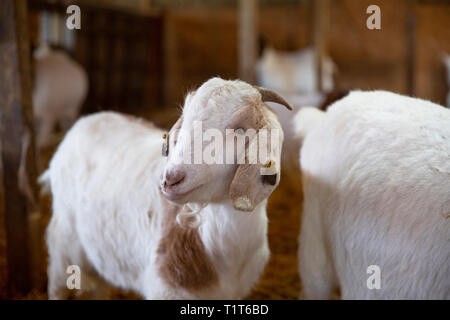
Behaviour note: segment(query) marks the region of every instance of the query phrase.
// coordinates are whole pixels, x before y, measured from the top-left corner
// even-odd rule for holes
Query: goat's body
[[[66,268],[70,265],[78,265],[81,269],[83,281],[99,275],[115,286],[136,291],[150,299],[243,298],[258,279],[268,259],[266,201],[262,202],[251,214],[236,211],[227,203],[210,204],[201,211],[202,223],[198,230],[201,241],[219,279],[219,283],[212,287],[195,291],[172,286],[162,277],[158,257],[158,249],[163,235],[161,225],[174,217],[164,216],[164,201],[159,190],[159,183],[165,162],[161,156],[162,131],[154,127],[115,113],[107,112],[83,118],[71,129],[60,146],[50,164],[49,173],[53,198],[53,215],[47,231],[47,241],[49,252],[49,297],[54,298],[64,298],[66,293]],[[82,289],[88,289],[89,283],[82,281]]]
[[[290,94],[302,94],[318,92],[317,83],[316,55],[315,50],[312,46],[292,52],[287,52],[277,51],[271,48],[266,48],[258,62],[256,68],[259,84],[265,87],[285,93]],[[329,56],[325,57],[324,67],[322,71],[323,91],[328,92],[334,88],[333,74],[335,67]]]
[[[295,113],[305,106],[319,107],[324,102],[326,97],[324,93],[317,90],[317,74],[315,58],[315,50],[309,47],[292,52],[288,52],[278,51],[271,48],[266,48],[256,67],[258,84],[262,86],[278,91],[291,105]],[[284,131],[284,138],[282,157],[283,166],[292,170],[298,171],[298,154],[300,146],[299,142],[294,133],[294,128],[292,124],[292,114],[280,111],[278,108],[273,108],[277,115]],[[322,71],[323,88],[325,92],[329,92],[333,90],[334,84],[333,80],[334,64],[330,58],[326,56],[324,67]]]
[[[43,49],[44,53],[35,58],[35,85],[33,91],[33,107],[34,115],[37,131],[37,142],[40,147],[47,145],[51,142],[51,135],[57,124],[64,130],[67,130],[74,122],[79,114],[81,108],[88,91],[88,78],[83,68],[66,54],[64,52],[48,49]]]
[[[374,92],[354,92],[333,105],[319,124],[307,134],[301,151],[302,180],[304,191],[304,206],[302,227],[299,243],[299,268],[306,298],[329,298],[333,288],[340,287],[343,299],[450,299],[450,194],[450,111],[426,101],[378,91]],[[370,276],[367,272],[370,265],[380,266],[381,275],[381,289],[369,289],[366,282]]]

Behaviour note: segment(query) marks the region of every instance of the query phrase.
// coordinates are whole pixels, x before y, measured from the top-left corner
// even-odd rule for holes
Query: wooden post
[[[28,33],[27,0],[1,0],[0,5],[0,146],[1,175],[0,187],[1,197],[0,209],[4,216],[7,245],[7,262],[9,295],[14,296],[29,292],[40,273],[36,268],[40,268],[31,256],[33,250],[34,257],[40,256],[40,241],[30,236],[30,221],[32,217],[32,212],[38,213],[34,135],[32,121],[30,58]],[[30,249],[30,241],[34,241],[34,250]],[[35,273],[32,277],[33,268]]]
[[[257,22],[258,10],[258,0],[239,0],[239,25],[238,29],[239,35],[238,34],[239,44],[239,75],[241,79],[250,83],[255,83],[255,68],[257,59],[258,47],[258,26]]]
[[[329,9],[329,0],[315,0],[313,6],[313,40],[315,49],[316,57],[317,83],[317,89],[319,92],[323,91],[323,83],[322,78],[324,62],[326,56],[327,48],[327,35],[329,27],[330,12]]]
[[[406,28],[407,36],[407,77],[408,95],[415,96],[415,70],[416,48],[416,18],[413,11],[410,8],[407,17],[407,24]]]

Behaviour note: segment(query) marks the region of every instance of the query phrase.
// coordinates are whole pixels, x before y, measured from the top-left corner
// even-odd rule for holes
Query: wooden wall
[[[187,91],[197,86],[212,76],[220,76],[224,78],[238,78],[238,72],[238,21],[237,8],[170,10],[165,14],[165,102],[169,105],[180,103]],[[261,8],[258,20],[260,32],[268,42],[277,48],[285,50],[298,48],[306,45],[308,35],[306,31],[308,7],[300,6],[289,6],[285,7],[279,7]]]
[[[40,239],[39,210],[34,138],[34,131],[32,123],[32,115],[29,41],[27,26],[27,4],[25,0],[5,0],[0,2],[0,158],[0,298],[28,293],[31,288],[38,288],[42,285],[40,270],[40,256],[41,252]]]
[[[83,27],[80,31],[75,56],[89,71],[91,86],[85,113],[105,109],[138,109],[144,107],[172,106],[181,103],[186,92],[211,77],[219,75],[225,78],[238,78],[238,14],[236,5],[188,8],[168,9],[151,16],[139,15],[106,9],[94,9],[83,5]],[[328,50],[338,68],[337,85],[342,88],[385,89],[405,94],[409,93],[408,59],[413,58],[415,79],[412,85],[415,95],[445,104],[446,86],[444,68],[441,58],[442,52],[450,52],[450,3],[441,0],[431,6],[420,1],[400,0],[380,0],[376,2],[381,8],[382,30],[370,30],[366,29],[366,8],[374,2],[370,0],[332,0],[331,4],[330,27]],[[296,50],[312,44],[312,6],[306,1],[301,4],[277,5],[261,5],[258,19],[259,31],[268,44],[280,50]],[[408,31],[408,12],[413,13],[416,18],[415,43],[414,57],[409,55]]]
[[[417,77],[415,83],[415,89],[417,96],[429,99],[444,104],[448,88],[446,81],[446,74],[442,62],[442,54],[446,53],[450,55],[450,2],[447,6],[442,5],[428,6],[418,6],[414,8],[417,18],[417,56],[415,60],[416,72]]]
[[[358,1],[340,0],[332,4],[330,39],[329,49],[332,59],[336,62],[338,69],[337,85],[346,88],[375,89],[388,89],[396,92],[407,93],[407,46],[406,41],[407,37],[406,26],[407,9],[405,1],[376,1],[381,10],[381,30],[369,30],[366,26],[366,8],[374,2],[367,0]]]
[[[162,106],[162,80],[163,76],[162,37],[162,18],[155,16],[142,16],[115,10],[83,7],[82,12],[82,27],[78,34],[74,56],[88,71],[90,84],[89,91],[84,112],[92,112],[105,109],[135,110],[149,106]]]
[[[444,52],[450,53],[450,5],[442,1],[432,5],[404,0],[380,0],[376,2],[381,8],[381,30],[367,30],[366,25],[366,8],[375,2],[369,0],[332,0],[331,5],[331,25],[328,44],[329,52],[338,67],[337,85],[344,88],[385,89],[406,94],[408,93],[408,61],[409,57],[408,40],[408,13],[412,12],[416,18],[414,69],[415,73],[414,88],[415,95],[444,104],[446,91],[445,70],[440,56]],[[211,76],[220,75],[226,78],[234,78],[238,77],[237,44],[237,12],[235,8],[230,7],[223,9],[195,9],[169,10],[165,16],[165,102],[169,105],[182,102],[184,94],[190,89],[200,84]],[[310,44],[311,7],[304,5],[272,6],[260,8],[259,25],[260,32],[270,45],[281,50],[295,50]]]
[[[86,113],[107,109],[124,110],[136,110],[152,105],[161,106],[163,97],[163,54],[162,50],[163,24],[163,18],[161,14],[150,12],[142,1],[144,8],[136,7],[139,1],[130,2],[119,7],[120,1],[109,2],[102,0],[95,1],[78,1],[81,11],[81,29],[70,31],[75,33],[75,48],[69,50],[72,57],[82,65],[88,73],[89,81],[89,93],[82,111]],[[39,16],[44,12],[50,13],[59,17],[63,25],[67,16],[66,11],[67,6],[63,3],[37,0],[29,0],[31,8],[29,23],[32,36],[33,44],[37,46],[39,35]],[[63,43],[50,43],[54,46],[63,47]]]
[[[170,105],[181,103],[183,97],[187,91],[212,76],[220,75],[225,78],[233,78],[237,76],[238,63],[237,58],[237,17],[235,9],[215,10],[191,10],[169,11],[165,16],[165,104]]]

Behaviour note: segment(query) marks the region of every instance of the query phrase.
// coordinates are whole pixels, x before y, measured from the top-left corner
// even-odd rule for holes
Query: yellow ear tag
[[[275,185],[277,180],[277,174],[274,162],[273,160],[269,160],[264,167],[261,175],[263,184]]]

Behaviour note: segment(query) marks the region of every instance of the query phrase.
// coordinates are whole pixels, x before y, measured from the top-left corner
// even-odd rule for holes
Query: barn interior
[[[81,116],[105,110],[112,110],[141,117],[168,131],[178,117],[186,94],[214,76],[230,79],[239,79],[278,90],[297,109],[311,105],[324,109],[351,90],[386,90],[430,100],[444,106],[450,105],[450,2],[443,0],[359,0],[108,0],[2,0],[0,4],[0,103],[1,107],[0,180],[0,299],[47,299],[46,286],[47,255],[44,241],[45,229],[51,215],[51,196],[40,194],[37,178],[47,167],[50,159],[68,128]],[[298,145],[288,141],[287,159],[282,163],[282,177],[280,185],[270,197],[268,204],[270,260],[261,279],[247,299],[298,299],[301,295],[301,284],[297,270],[297,241],[301,220],[302,196],[300,172],[298,166]],[[62,103],[37,95],[38,88],[67,97],[64,90],[78,88],[80,98],[67,118],[57,119],[58,108],[64,110],[69,102]],[[80,28],[70,29],[67,24],[75,12],[67,9],[74,3],[80,10]],[[140,298],[136,294],[113,289],[108,297],[114,299]],[[375,3],[380,10],[380,26],[370,17],[377,12],[368,10]],[[62,53],[53,62],[47,59],[55,52]],[[52,67],[58,83],[46,82],[52,75]],[[295,140],[290,129],[285,127],[288,139]],[[293,116],[284,114],[286,123]],[[56,109],[47,108],[54,101]]]

